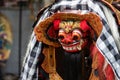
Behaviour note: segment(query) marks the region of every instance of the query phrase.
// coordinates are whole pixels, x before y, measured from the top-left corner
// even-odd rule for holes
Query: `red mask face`
[[[85,33],[82,29],[81,27],[83,26],[80,26],[80,22],[76,21],[78,22],[68,21],[63,21],[65,22],[61,22],[59,25],[59,28],[58,39],[62,46],[65,51],[70,52],[76,52],[82,50],[85,46],[86,42],[87,43],[86,39],[82,39],[85,37]]]
[[[62,29],[60,29],[59,31],[58,38],[59,36],[59,40],[64,50],[66,50],[68,52],[74,52],[82,50],[81,49],[81,47],[84,42],[84,40],[82,38],[82,34],[80,30],[78,29],[76,29],[71,32],[67,33]]]

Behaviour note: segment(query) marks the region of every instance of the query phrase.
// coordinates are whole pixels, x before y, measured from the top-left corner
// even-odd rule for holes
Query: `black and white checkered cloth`
[[[103,24],[103,29],[101,33],[96,42],[96,44],[98,48],[102,54],[106,59],[108,62],[112,67],[116,76],[116,80],[120,80],[120,56],[119,51],[120,51],[117,44],[120,43],[119,40],[119,36],[116,38],[113,33],[111,27],[116,28],[120,27],[120,25],[119,27],[116,21],[115,23],[115,17],[113,17],[114,14],[110,9],[100,2],[99,1],[101,0],[72,0],[74,1],[69,0],[65,1],[66,0],[58,2],[57,2],[50,6],[45,9],[43,13],[38,20],[36,25],[37,25],[43,20],[53,14],[59,10],[60,11],[67,9],[72,10],[81,10],[82,14],[88,13],[89,12],[93,12],[100,16],[101,20],[101,21]],[[23,64],[22,72],[21,73],[20,80],[38,80],[38,75],[37,66],[38,56],[40,55],[41,51],[42,43],[37,41],[35,37],[34,31],[31,36],[30,43],[29,41],[28,47],[25,58]],[[112,15],[112,22],[114,23],[110,23],[110,19],[108,19],[107,15]],[[120,32],[116,32],[117,34]]]

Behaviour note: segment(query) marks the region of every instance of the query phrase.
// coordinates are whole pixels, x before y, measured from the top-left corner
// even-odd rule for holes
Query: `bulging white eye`
[[[73,29],[72,35],[72,39],[75,40],[80,40],[82,36],[81,31],[79,29],[75,29],[74,31]]]

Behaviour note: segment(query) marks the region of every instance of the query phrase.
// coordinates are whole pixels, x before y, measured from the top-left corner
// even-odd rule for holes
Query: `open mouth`
[[[84,41],[82,40],[79,41],[81,42],[77,42],[69,45],[63,44],[61,43],[62,46],[65,51],[70,52],[74,52],[82,50],[81,49],[81,47]]]

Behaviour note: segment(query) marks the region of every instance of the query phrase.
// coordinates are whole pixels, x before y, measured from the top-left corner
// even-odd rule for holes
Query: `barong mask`
[[[89,33],[91,28],[90,28],[85,20],[80,22],[81,21],[65,21],[55,20],[54,23],[55,26],[53,27],[59,27],[58,38],[58,39],[62,46],[65,51],[70,52],[74,52],[82,50],[83,47],[87,45],[87,39],[88,33]]]

